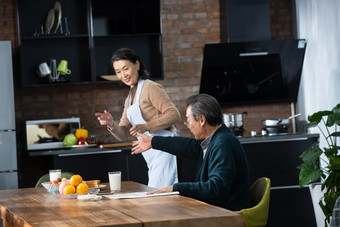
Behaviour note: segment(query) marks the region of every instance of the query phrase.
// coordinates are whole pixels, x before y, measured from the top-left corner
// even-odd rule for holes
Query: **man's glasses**
[[[189,127],[190,124],[191,126],[191,122],[187,121],[183,123],[185,124],[184,125],[187,127]]]

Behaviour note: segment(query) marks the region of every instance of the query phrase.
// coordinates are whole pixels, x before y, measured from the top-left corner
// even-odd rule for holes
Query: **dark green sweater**
[[[152,140],[152,148],[158,149],[176,155],[183,157],[197,160],[199,164],[195,182],[183,182],[174,184],[173,190],[178,191],[181,195],[193,198],[218,206],[232,210],[240,210],[249,207],[250,196],[249,175],[249,168],[245,153],[239,141],[230,130],[224,124],[214,133],[203,160],[203,151],[201,145],[202,140],[198,140],[181,137],[163,137],[155,136]]]

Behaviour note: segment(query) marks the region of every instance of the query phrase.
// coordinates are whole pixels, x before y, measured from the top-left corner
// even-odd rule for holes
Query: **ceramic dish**
[[[56,2],[53,9],[54,10],[55,18],[52,30],[53,33],[56,33],[60,25],[61,21],[62,13],[61,9],[61,5],[60,2]]]
[[[45,24],[45,32],[46,34],[50,34],[52,27],[54,23],[55,17],[55,13],[53,9],[51,9],[48,14],[47,17]]]

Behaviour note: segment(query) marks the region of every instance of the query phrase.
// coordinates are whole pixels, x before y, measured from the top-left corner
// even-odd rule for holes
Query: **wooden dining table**
[[[25,188],[21,189],[0,190],[0,218],[2,218],[5,226],[74,226],[146,226],[155,227],[160,226],[164,227],[169,226],[202,227],[213,226],[226,226],[245,227],[244,220],[240,212],[225,209],[215,206],[190,198],[179,195],[122,199],[114,199],[103,196],[101,200],[95,201],[86,201],[75,199],[69,199],[57,194],[50,194],[43,188]],[[146,192],[154,189],[142,184],[130,181],[122,181],[121,193]],[[109,186],[105,182],[104,192]]]

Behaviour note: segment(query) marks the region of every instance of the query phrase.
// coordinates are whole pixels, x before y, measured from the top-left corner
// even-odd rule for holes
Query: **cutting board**
[[[132,142],[125,142],[123,143],[106,144],[103,144],[98,147],[102,148],[108,148],[119,147],[132,146]]]

